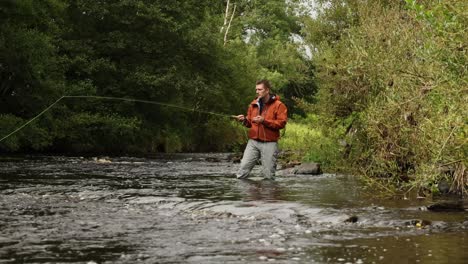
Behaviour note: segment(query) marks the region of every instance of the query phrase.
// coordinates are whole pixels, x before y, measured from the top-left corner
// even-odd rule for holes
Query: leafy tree
[[[0,110],[1,115],[0,122],[8,124],[13,116],[28,119],[37,113],[37,109],[44,108],[57,99],[64,89],[64,83],[61,57],[56,55],[57,49],[56,45],[57,37],[61,30],[60,25],[64,7],[60,1],[51,0],[38,2],[39,1],[1,1],[0,6]],[[17,149],[24,145],[30,146],[34,149],[40,149],[51,144],[51,138],[43,128],[41,134],[45,136],[39,139],[42,143],[30,142],[35,137],[24,132],[9,140],[11,141],[6,145],[14,145],[13,149]],[[0,130],[4,135],[11,131],[11,126],[5,125]],[[15,124],[21,123],[21,118]]]
[[[464,105],[467,99],[462,87],[466,86],[466,53],[462,47],[466,40],[465,34],[466,20],[461,14],[463,4],[459,1],[424,1],[425,6],[418,1],[409,0],[405,3],[386,1],[332,1],[318,16],[307,23],[308,39],[316,48],[314,59],[317,67],[318,93],[318,104],[314,107],[327,122],[323,122],[324,130],[334,129],[344,142],[343,158],[363,174],[383,179],[385,186],[416,188],[422,193],[428,190],[436,190],[437,183],[445,177],[454,182],[453,190],[462,193],[466,192],[466,140],[462,139],[466,130],[466,124],[461,121],[466,114]],[[330,28],[337,28],[337,33],[327,38]],[[452,170],[450,175],[441,174],[443,170]],[[345,12],[350,15],[346,17],[337,15]],[[348,127],[342,129],[343,124]]]
[[[269,1],[258,0],[254,1],[235,1],[239,15],[234,16],[231,32],[231,39],[226,47],[238,53],[244,50],[249,53],[243,56],[248,59],[254,74],[254,79],[266,78],[271,80],[276,91],[283,96],[291,111],[295,113],[296,109],[292,98],[297,97],[306,98],[311,101],[317,88],[313,79],[313,68],[307,56],[301,48],[301,19],[298,1]]]
[[[291,36],[301,33],[297,15],[292,11],[293,2],[277,1],[230,1],[237,5],[229,34],[220,31],[225,15],[225,3],[220,2],[187,0],[174,2],[141,0],[135,1],[50,0],[44,1],[21,0],[17,1],[1,1],[0,6],[0,72],[1,80],[0,131],[4,136],[15,127],[36,115],[63,95],[100,96],[141,99],[179,106],[186,110],[159,105],[132,102],[86,98],[65,98],[26,128],[0,144],[1,150],[12,151],[47,150],[65,152],[184,151],[207,150],[205,136],[223,134],[219,126],[232,127],[230,121],[205,112],[232,114],[243,111],[252,98],[254,81],[259,78],[271,78],[279,93],[289,98],[311,95],[315,89],[311,76],[311,66],[300,52]],[[217,137],[218,142],[210,142],[213,150],[227,149],[240,142],[238,135],[243,131],[234,126],[235,133],[228,137]],[[37,137],[30,136],[35,130]]]

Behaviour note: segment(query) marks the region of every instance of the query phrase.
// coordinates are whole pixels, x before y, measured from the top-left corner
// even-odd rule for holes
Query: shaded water
[[[355,177],[325,174],[320,176],[290,175],[283,171],[276,182],[253,180],[238,180],[233,177],[238,165],[228,161],[225,154],[183,154],[145,159],[123,157],[100,161],[87,158],[53,157],[3,158],[0,162],[0,263],[80,262],[85,263],[259,263],[267,261],[284,263],[468,263],[468,212],[440,213],[421,211],[420,208],[431,201],[405,200],[379,200],[365,191]],[[414,225],[420,220],[430,221],[429,225],[420,227]],[[354,215],[356,223],[345,221]]]

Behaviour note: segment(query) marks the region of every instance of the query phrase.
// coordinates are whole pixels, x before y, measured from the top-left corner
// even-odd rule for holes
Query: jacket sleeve
[[[252,126],[251,119],[251,114],[252,108],[250,105],[247,112],[247,115],[244,120],[242,124],[248,128],[250,128]]]
[[[275,114],[276,118],[274,119],[264,119],[263,124],[267,127],[274,129],[279,130],[285,127],[287,122],[287,109],[286,107],[282,102],[278,107]]]

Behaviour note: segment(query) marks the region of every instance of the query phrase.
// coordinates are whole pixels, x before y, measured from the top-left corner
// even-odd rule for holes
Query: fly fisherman
[[[280,129],[284,128],[287,122],[287,107],[279,100],[279,96],[271,94],[271,86],[268,80],[261,80],[256,82],[256,90],[257,98],[250,104],[247,112],[247,116],[242,115],[234,116],[238,121],[242,122],[244,126],[250,128],[248,133],[249,139],[243,155],[239,171],[237,173],[237,178],[247,178],[258,160],[261,159],[262,168],[262,172],[264,179],[275,180],[276,162],[278,150],[278,144],[277,142],[280,137]]]

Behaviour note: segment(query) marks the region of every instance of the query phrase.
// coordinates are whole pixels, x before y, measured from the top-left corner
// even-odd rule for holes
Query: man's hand
[[[237,121],[242,122],[245,120],[245,116],[243,115],[236,115],[238,116],[234,115],[231,117],[237,120]]]
[[[255,117],[254,117],[252,121],[253,122],[258,124],[263,123],[264,119],[265,118],[259,115]]]

